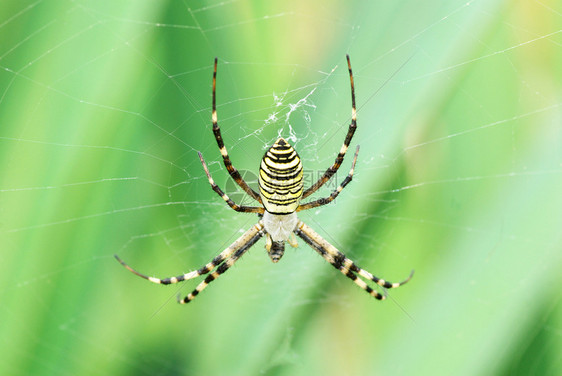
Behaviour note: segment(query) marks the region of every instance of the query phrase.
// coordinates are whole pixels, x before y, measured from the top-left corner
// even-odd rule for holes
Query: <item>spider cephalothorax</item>
[[[379,278],[358,266],[308,226],[298,219],[296,212],[321,206],[332,202],[352,179],[359,149],[357,145],[350,172],[338,187],[327,197],[300,204],[301,199],[306,198],[318,190],[337,172],[343,160],[356,129],[356,112],[353,76],[349,56],[347,57],[348,68],[351,85],[352,114],[347,136],[332,166],[328,168],[315,184],[305,190],[303,188],[303,170],[302,163],[297,153],[285,139],[279,138],[266,152],[260,164],[259,175],[259,193],[254,191],[242,178],[231,162],[220,131],[216,109],[216,83],[217,61],[215,57],[212,92],[212,119],[213,131],[226,168],[233,179],[249,196],[259,202],[262,206],[239,206],[223,192],[213,180],[201,153],[198,154],[212,189],[233,209],[239,212],[258,213],[260,220],[233,243],[210,262],[199,269],[179,276],[161,279],[144,275],[131,268],[116,255],[116,259],[125,267],[136,275],[158,284],[172,284],[204,275],[208,276],[190,293],[178,302],[188,303],[213,281],[226,271],[252,246],[262,237],[266,236],[266,249],[272,261],[277,263],[283,255],[286,241],[293,247],[298,246],[295,235],[300,237],[332,265],[373,297],[382,300],[386,298],[386,291],[382,294],[374,290],[360,277],[374,282],[383,289],[396,288],[409,281],[414,272],[404,281],[397,283],[392,283]]]

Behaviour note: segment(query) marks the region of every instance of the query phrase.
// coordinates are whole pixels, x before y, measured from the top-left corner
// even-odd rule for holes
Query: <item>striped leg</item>
[[[300,237],[314,249],[327,261],[349,278],[362,289],[378,300],[382,300],[386,299],[386,290],[384,295],[375,291],[356,275],[359,275],[374,282],[378,285],[386,289],[391,288],[396,288],[408,282],[413,277],[413,270],[407,279],[398,283],[392,283],[380,278],[374,276],[366,270],[362,269],[351,260],[324,239],[308,226],[301,221],[299,221],[296,227],[295,233]]]
[[[265,232],[260,231],[251,238],[229,258],[223,263],[213,272],[206,277],[204,281],[199,284],[193,291],[182,299],[178,298],[178,303],[183,304],[189,303],[191,301],[203,290],[213,281],[217,279],[220,275],[226,272],[241,256],[263,236]]]
[[[241,249],[246,249],[254,243],[264,234],[262,220],[253,226],[210,262],[198,270],[174,277],[162,279],[147,276],[133,269],[123,261],[116,255],[113,256],[127,269],[138,276],[154,283],[166,285],[170,284],[174,284],[182,281],[189,280],[208,273],[224,261],[233,255],[237,251]]]
[[[359,146],[358,144],[353,160],[351,169],[349,173],[342,183],[333,191],[329,197],[319,199],[305,204],[299,205],[297,211],[305,210],[325,205],[333,201],[351,180],[352,180],[359,150]]]
[[[311,195],[327,182],[337,171],[341,165],[357,126],[356,121],[356,107],[355,100],[354,83],[350,60],[349,55],[346,55],[347,60],[351,86],[352,108],[352,116],[347,135],[333,165],[329,168],[326,171],[318,181],[306,190],[304,192],[302,197],[303,199]]]
[[[261,203],[261,199],[258,193],[253,190],[243,179],[237,169],[233,166],[223,141],[219,125],[218,124],[218,119],[216,109],[216,86],[217,64],[217,58],[214,59],[214,67],[212,89],[212,116],[213,132],[215,137],[226,167],[230,175],[241,188],[251,197]]]
[[[230,207],[236,211],[241,212],[246,212],[264,214],[264,207],[259,207],[239,206],[222,191],[214,181],[210,173],[202,155],[201,152],[198,152],[199,157],[212,188]]]

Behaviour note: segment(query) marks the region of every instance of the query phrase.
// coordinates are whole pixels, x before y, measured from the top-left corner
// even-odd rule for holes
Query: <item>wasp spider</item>
[[[301,200],[311,195],[326,183],[339,170],[356,128],[356,109],[353,76],[349,56],[347,61],[351,85],[352,115],[347,135],[341,148],[332,166],[327,169],[317,182],[307,189],[303,189],[303,170],[301,161],[297,153],[285,139],[279,138],[265,154],[261,161],[259,173],[259,193],[249,187],[231,161],[223,141],[217,119],[216,104],[216,83],[217,61],[215,57],[212,88],[212,120],[213,132],[228,172],[238,185],[262,206],[239,206],[224,193],[214,181],[200,152],[199,157],[212,189],[236,212],[258,213],[260,220],[210,262],[199,269],[179,276],[161,279],[141,274],[129,266],[115,254],[116,259],[131,272],[154,283],[166,285],[192,279],[202,275],[208,275],[192,292],[182,299],[177,300],[184,305],[192,300],[213,281],[228,270],[240,257],[262,237],[266,237],[265,247],[272,262],[277,263],[283,255],[286,241],[293,247],[298,246],[295,234],[315,250],[327,261],[361,288],[376,299],[382,300],[386,298],[386,289],[399,287],[411,279],[413,271],[407,279],[398,283],[392,283],[380,278],[361,268],[299,219],[296,212],[321,206],[332,202],[352,179],[359,149],[357,145],[350,172],[340,185],[327,197],[301,204]],[[377,292],[359,277],[372,281],[383,288],[384,294]]]

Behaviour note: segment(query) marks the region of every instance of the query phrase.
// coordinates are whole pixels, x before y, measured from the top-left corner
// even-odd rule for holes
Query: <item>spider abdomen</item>
[[[303,191],[303,171],[301,161],[297,153],[283,138],[279,138],[265,154],[260,164],[259,179],[259,193],[266,211],[273,214],[286,214],[293,213],[298,207]]]

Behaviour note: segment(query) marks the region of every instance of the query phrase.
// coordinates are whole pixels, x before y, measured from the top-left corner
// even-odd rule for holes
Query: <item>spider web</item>
[[[241,1],[204,2],[38,1],[6,1],[0,12],[0,154],[1,270],[0,342],[6,350],[0,361],[0,374],[205,374],[274,374],[369,374],[458,373],[558,374],[562,367],[557,355],[562,348],[560,308],[562,146],[562,8],[554,2],[429,1],[422,8],[415,2],[283,2],[259,5]],[[114,261],[115,253],[140,272],[164,278],[192,270],[206,263],[258,220],[254,215],[235,213],[211,190],[196,153],[201,151],[216,182],[239,204],[254,205],[229,178],[210,128],[212,58],[218,57],[217,99],[219,123],[233,163],[252,185],[263,153],[279,137],[285,137],[300,154],[310,184],[332,164],[347,131],[352,109],[345,53],[351,56],[357,95],[358,129],[341,169],[313,198],[327,196],[347,175],[356,145],[361,145],[354,179],[332,205],[299,214],[300,218],[365,269],[396,282],[417,269],[413,282],[391,293],[389,302],[375,303],[300,241],[299,249],[288,248],[282,261],[272,266],[260,242],[188,307],[175,305],[175,296],[188,294],[200,280],[163,288],[134,277]],[[325,354],[335,354],[328,365]]]

